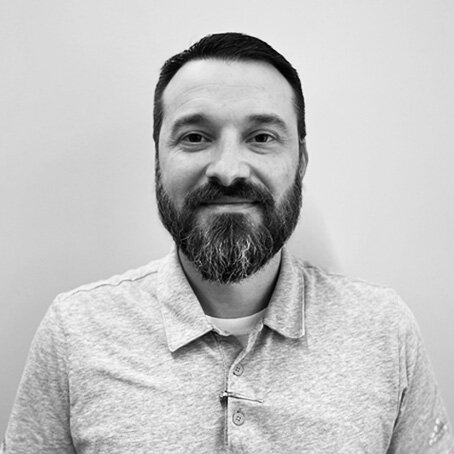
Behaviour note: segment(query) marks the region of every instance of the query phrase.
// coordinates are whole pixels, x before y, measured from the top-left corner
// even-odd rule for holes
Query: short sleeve
[[[423,344],[419,328],[413,315],[405,304],[401,302],[404,312],[403,328],[401,335],[400,358],[400,404],[399,411],[388,453],[405,454],[449,454],[454,453],[454,443],[451,428],[433,371]]]
[[[49,309],[41,323],[34,337],[10,418],[1,450],[3,454],[34,453],[50,454],[55,453],[63,454],[75,453],[70,434],[69,401],[67,363],[65,335],[58,312],[57,300]]]

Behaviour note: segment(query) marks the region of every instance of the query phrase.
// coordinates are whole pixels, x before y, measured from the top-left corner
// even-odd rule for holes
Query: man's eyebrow
[[[254,114],[247,117],[247,121],[250,123],[258,123],[256,124],[275,126],[287,133],[289,131],[286,122],[282,118],[277,115],[273,114]]]
[[[287,124],[281,117],[275,114],[252,114],[247,116],[244,123],[274,126],[279,128],[286,133],[289,131]],[[176,120],[171,127],[171,135],[175,135],[178,131],[180,129],[184,127],[197,124],[208,125],[212,124],[212,121],[206,115],[199,113],[194,113],[192,114],[184,115]]]
[[[189,114],[181,117],[176,120],[173,124],[171,128],[171,136],[178,132],[178,130],[184,127],[189,125],[200,124],[207,124],[211,123],[208,117],[202,114],[199,113]]]

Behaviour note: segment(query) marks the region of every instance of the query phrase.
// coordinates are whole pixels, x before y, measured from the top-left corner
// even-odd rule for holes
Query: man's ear
[[[308,163],[308,155],[306,145],[306,139],[304,138],[299,140],[299,148],[300,162],[299,171],[301,180],[302,180],[306,172],[307,167]]]

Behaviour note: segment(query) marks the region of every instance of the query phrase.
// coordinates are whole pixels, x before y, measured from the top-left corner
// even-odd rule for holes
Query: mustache
[[[191,210],[198,207],[199,205],[215,201],[223,197],[233,197],[250,200],[269,207],[274,207],[274,201],[270,191],[255,184],[240,180],[235,182],[231,185],[225,186],[213,180],[191,192],[186,198],[184,203],[184,207]]]

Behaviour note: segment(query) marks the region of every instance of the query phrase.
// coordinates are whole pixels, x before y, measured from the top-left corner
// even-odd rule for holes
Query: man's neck
[[[200,274],[194,266],[182,252],[178,251],[180,262],[187,278],[205,313],[210,316],[222,318],[236,318],[251,315],[258,312],[267,306],[275,286],[279,272],[281,259],[281,250],[261,269],[256,273],[238,283],[232,284],[221,284],[204,280]]]

